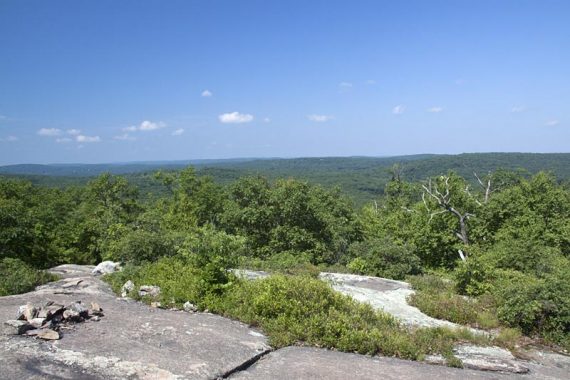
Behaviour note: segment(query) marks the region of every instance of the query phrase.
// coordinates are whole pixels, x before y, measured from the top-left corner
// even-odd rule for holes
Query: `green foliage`
[[[263,260],[258,258],[245,257],[243,256],[239,258],[239,268],[261,270],[276,273],[295,275],[304,275],[317,278],[320,272],[320,268],[312,264],[311,263],[309,255],[305,253],[289,252],[280,252],[282,253],[272,255],[266,259]]]
[[[398,245],[387,239],[381,239],[375,238],[352,244],[349,249],[349,256],[355,258],[346,266],[354,273],[402,280],[408,275],[414,275],[421,273],[420,261],[418,257],[413,253],[413,249],[405,245]]]
[[[426,314],[435,318],[447,320],[455,323],[472,326],[485,329],[496,328],[499,324],[496,316],[496,312],[493,299],[488,297],[479,299],[470,298],[456,294],[454,291],[454,285],[451,281],[447,281],[432,275],[427,275],[423,276],[415,276],[408,278],[416,293],[411,295],[408,300],[411,305],[417,307]]]
[[[265,179],[260,177],[249,177],[238,180],[230,189],[230,201],[224,214],[223,224],[229,233],[238,234],[247,238],[247,248],[254,257],[264,258],[284,252],[292,252],[308,254],[313,264],[338,262],[351,242],[359,237],[359,229],[354,214],[348,202],[336,191],[332,192],[295,180],[281,180],[272,185]]]
[[[38,270],[31,267],[21,260],[12,258],[4,258],[0,260],[0,296],[4,296],[23,293],[34,290],[35,287],[51,281],[56,281],[58,277],[42,270]]]

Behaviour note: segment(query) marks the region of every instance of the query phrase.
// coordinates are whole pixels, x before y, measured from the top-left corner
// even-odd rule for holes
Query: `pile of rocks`
[[[56,340],[60,339],[60,327],[70,324],[83,322],[87,320],[95,321],[99,321],[103,314],[103,309],[96,302],[92,302],[89,309],[80,301],[74,302],[67,306],[57,304],[52,301],[49,301],[38,307],[30,303],[20,306],[17,313],[16,319],[4,322],[2,332],[7,335],[18,335],[35,336],[42,339],[49,340]]]

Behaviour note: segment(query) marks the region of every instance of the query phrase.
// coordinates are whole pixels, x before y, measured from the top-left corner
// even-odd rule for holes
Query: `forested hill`
[[[338,157],[275,159],[190,160],[186,161],[146,162],[112,164],[34,165],[13,165],[0,167],[0,174],[27,178],[35,184],[53,186],[64,186],[70,184],[84,184],[92,177],[105,172],[124,175],[132,182],[141,188],[143,194],[153,193],[162,189],[149,173],[159,170],[177,170],[190,165],[196,167],[199,173],[212,176],[218,183],[228,183],[245,175],[262,175],[271,179],[292,177],[302,179],[328,187],[338,186],[360,205],[381,195],[385,185],[392,175],[390,170],[395,164],[399,165],[402,179],[413,181],[423,180],[428,177],[446,173],[451,170],[466,178],[474,180],[473,171],[484,176],[487,172],[499,169],[518,170],[532,174],[542,171],[552,171],[559,180],[566,181],[570,179],[570,153],[543,154],[531,153],[468,153],[457,155],[417,155],[386,157]]]

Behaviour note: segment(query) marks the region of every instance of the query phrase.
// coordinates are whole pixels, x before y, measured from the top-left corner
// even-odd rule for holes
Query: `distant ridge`
[[[426,154],[382,157],[353,156],[349,157],[260,158],[206,159],[163,161],[122,162],[101,164],[21,164],[0,166],[0,174],[19,175],[32,175],[78,177],[91,177],[107,172],[114,174],[130,174],[160,170],[176,170],[191,165],[201,169],[205,168],[234,169],[263,172],[269,170],[286,171],[291,170],[293,175],[299,170],[337,170],[335,171],[373,169],[379,167],[389,167],[397,163],[404,164],[404,173],[412,179],[438,174],[442,171],[455,170],[462,174],[474,171],[488,172],[500,168],[513,170],[524,169],[532,173],[542,170],[551,170],[559,177],[566,178],[570,177],[570,153],[465,153],[456,155]]]

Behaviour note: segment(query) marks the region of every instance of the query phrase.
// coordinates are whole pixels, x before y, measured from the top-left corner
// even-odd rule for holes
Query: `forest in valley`
[[[405,163],[394,163],[381,170],[386,182],[374,198],[368,201],[324,182],[323,186],[303,178],[270,178],[259,175],[245,175],[219,182],[206,171],[189,167],[144,174],[155,190],[150,197],[126,176],[104,173],[81,184],[54,187],[34,184],[28,179],[0,176],[0,295],[29,291],[36,285],[54,279],[42,270],[62,263],[95,264],[105,260],[120,261],[125,269],[107,279],[117,291],[127,279],[162,286],[164,303],[178,305],[190,300],[200,308],[263,326],[277,346],[302,341],[350,351],[391,353],[416,359],[430,350],[410,353],[401,347],[386,347],[381,335],[353,335],[367,326],[356,328],[349,314],[358,315],[363,322],[372,318],[367,312],[344,309],[334,297],[327,306],[326,324],[313,333],[304,324],[308,311],[285,313],[298,295],[320,311],[329,294],[322,286],[310,282],[321,271],[347,272],[410,281],[417,292],[409,301],[431,316],[479,328],[505,331],[507,345],[526,337],[569,349],[570,343],[570,191],[567,181],[550,172],[496,169],[431,172],[421,180]],[[288,275],[262,284],[244,284],[230,272],[230,268],[260,269]],[[426,337],[416,337],[406,347],[420,347]],[[268,310],[278,310],[288,317],[270,315]],[[250,310],[243,305],[244,298],[252,302]],[[336,321],[335,329],[329,330],[331,321]],[[331,316],[330,307],[340,314]]]

